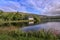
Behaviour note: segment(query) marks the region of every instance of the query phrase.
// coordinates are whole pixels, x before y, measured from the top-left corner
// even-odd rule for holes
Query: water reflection
[[[38,31],[42,29],[48,30],[51,29],[59,30],[60,32],[60,22],[48,22],[46,23],[40,24],[32,26],[31,26],[20,28],[24,31]]]

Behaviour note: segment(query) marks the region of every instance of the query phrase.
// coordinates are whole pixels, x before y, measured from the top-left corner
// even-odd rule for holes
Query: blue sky
[[[60,0],[0,0],[0,10],[2,10],[6,12],[17,12],[15,11],[24,12],[31,13],[41,15],[60,15]]]

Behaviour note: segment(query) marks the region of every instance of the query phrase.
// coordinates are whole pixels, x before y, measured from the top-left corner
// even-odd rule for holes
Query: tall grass
[[[60,36],[54,34],[48,31],[49,32],[46,32],[42,30],[38,32],[30,32],[32,31],[28,32],[24,32],[17,30],[15,31],[9,31],[11,32],[7,31],[9,32],[5,31],[2,33],[0,33],[0,40],[60,40]]]

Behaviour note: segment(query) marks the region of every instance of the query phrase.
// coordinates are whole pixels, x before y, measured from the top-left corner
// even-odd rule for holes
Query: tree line
[[[19,21],[24,20],[28,20],[29,16],[32,16],[33,17],[35,21],[33,22],[36,24],[40,22],[41,22],[40,17],[37,15],[31,14],[20,12],[3,12],[1,9],[0,12],[0,25],[4,25],[2,24],[7,25],[12,25],[10,24],[19,25],[21,26],[22,25],[27,25],[29,24],[27,22],[23,23],[25,22],[21,23],[20,22],[16,23],[5,23],[3,22],[12,21],[17,21],[21,20]],[[20,25],[20,24],[21,24],[21,25]]]

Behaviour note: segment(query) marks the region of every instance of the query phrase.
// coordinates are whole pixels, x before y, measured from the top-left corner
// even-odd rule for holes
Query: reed
[[[49,32],[45,32],[44,30],[41,30],[37,32],[30,32],[32,31],[28,32],[23,32],[19,30],[14,30],[16,31],[5,31],[1,33],[0,34],[0,40],[60,40],[60,36],[54,34],[48,31]]]

